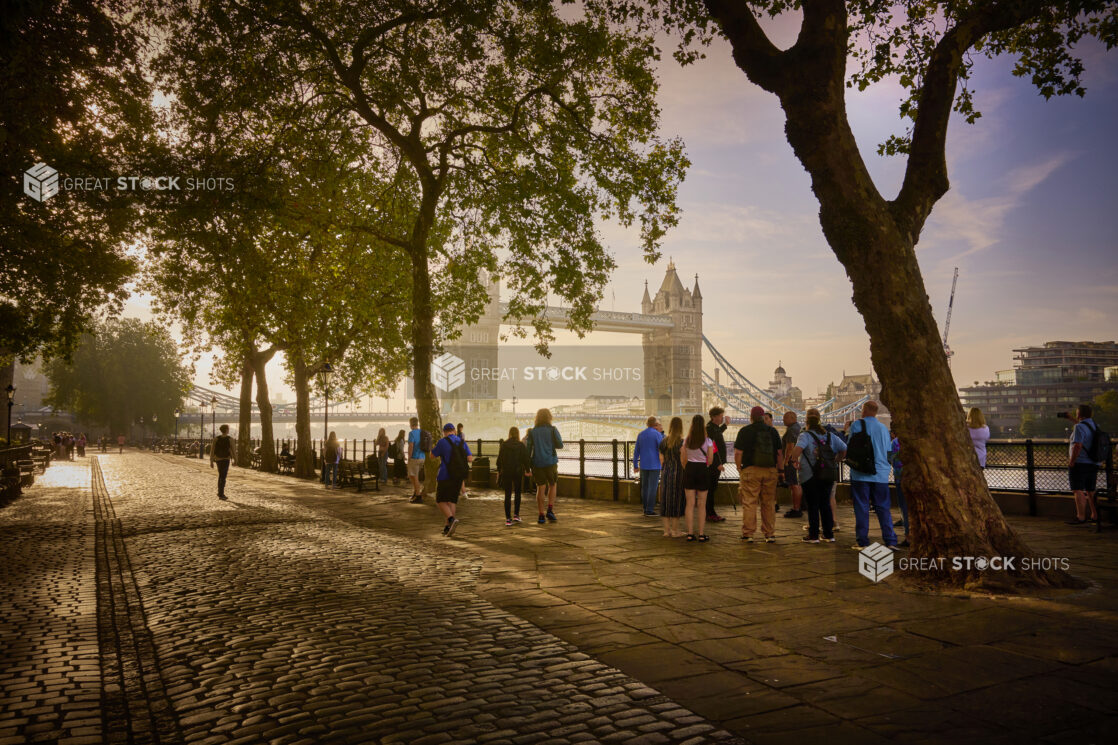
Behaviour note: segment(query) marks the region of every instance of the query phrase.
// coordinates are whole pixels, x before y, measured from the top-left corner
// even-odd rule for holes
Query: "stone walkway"
[[[403,490],[331,491],[295,479],[233,469],[227,504],[214,498],[214,473],[198,460],[127,452],[100,457],[104,496],[88,463],[57,463],[24,497],[1,512],[7,613],[0,623],[4,662],[0,677],[0,742],[645,742],[984,742],[1111,742],[1118,727],[1117,536],[1032,518],[1013,521],[1040,554],[1069,558],[1074,572],[1094,583],[1090,591],[1024,599],[946,597],[910,592],[899,579],[873,584],[859,575],[847,530],[838,544],[800,545],[800,521],[780,519],[777,545],[743,545],[734,519],[710,527],[710,545],[661,538],[659,521],[642,518],[634,504],[561,501],[558,524],[504,526],[501,501],[489,492],[463,502],[456,537],[443,540],[434,505],[407,505]]]

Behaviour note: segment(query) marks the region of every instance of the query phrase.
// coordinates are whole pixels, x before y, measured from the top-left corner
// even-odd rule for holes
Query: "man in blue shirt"
[[[537,411],[533,427],[526,433],[525,442],[529,452],[533,479],[537,485],[538,523],[557,522],[557,517],[554,512],[557,495],[558,461],[557,449],[563,449],[564,445],[558,429],[553,426],[551,411],[545,407]]]
[[[658,421],[655,416],[649,416],[646,422],[646,429],[639,433],[636,439],[632,462],[634,471],[639,473],[643,515],[654,518],[661,466],[659,448],[664,436],[656,427]]]
[[[440,464],[437,477],[436,504],[447,519],[443,529],[443,535],[449,537],[453,534],[458,523],[456,516],[457,503],[464,480],[461,476],[452,473],[450,467],[455,448],[460,448],[467,464],[472,462],[473,455],[465,441],[456,434],[456,426],[452,423],[446,423],[443,429],[444,435],[431,451],[432,456],[440,458]]]
[[[1084,404],[1078,406],[1076,414],[1076,423],[1069,446],[1069,483],[1074,495],[1077,518],[1068,524],[1080,524],[1097,520],[1097,514],[1094,502],[1099,464],[1090,457],[1097,428],[1092,418],[1092,409],[1090,405]],[[1089,509],[1090,519],[1086,518]]]
[[[889,477],[891,468],[888,457],[891,447],[891,438],[888,428],[876,419],[879,408],[877,402],[870,400],[863,405],[862,417],[850,426],[850,438],[863,431],[868,434],[873,447],[875,474],[863,473],[851,467],[850,472],[852,499],[855,513],[857,545],[851,547],[858,551],[869,545],[869,513],[871,506],[876,513],[885,545],[896,551],[898,540],[894,530],[890,508]]]
[[[419,426],[419,421],[417,417],[412,417],[409,423],[411,428],[408,437],[409,446],[408,450],[407,469],[408,477],[412,485],[413,493],[410,503],[422,503],[422,489],[419,479],[425,463],[425,454],[421,448],[422,436],[422,431]]]

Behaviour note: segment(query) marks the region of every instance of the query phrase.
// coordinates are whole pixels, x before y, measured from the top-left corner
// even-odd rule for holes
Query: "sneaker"
[[[886,548],[893,552],[899,552],[900,548],[895,544],[891,545],[887,545]]]
[[[828,538],[825,537],[820,539],[822,542],[826,542],[833,543],[837,541],[834,537]]]
[[[863,546],[856,544],[850,547],[853,550],[861,552],[866,546]]]
[[[229,499],[224,495],[219,495],[218,499],[223,501],[227,501]]]
[[[656,513],[645,512],[643,515],[645,517],[657,517]]]
[[[837,531],[841,530],[840,526],[837,524],[836,523],[833,527],[833,531]]]
[[[448,535],[449,530],[450,526],[450,523],[446,523],[448,524],[444,524],[444,527],[442,531],[442,534],[444,537]]]
[[[768,536],[764,539],[766,543],[774,543],[777,541],[776,540],[775,536]]]
[[[1079,525],[1087,523],[1092,521],[1085,519],[1077,519],[1079,518],[1065,522],[1069,525]]]
[[[894,521],[893,526],[895,527],[899,526],[903,526],[903,519],[899,519]]]
[[[707,522],[717,523],[723,522],[727,519],[725,517],[717,514],[707,517]]]
[[[802,543],[816,544],[820,544],[820,539],[816,538],[812,538],[809,536],[805,536],[801,538]]]
[[[551,509],[549,508],[546,514],[546,520],[553,522],[557,522],[557,517]],[[651,516],[656,517],[655,512]]]
[[[742,537],[741,535],[741,541],[751,544],[754,543],[754,538],[751,536],[747,536],[743,535]]]
[[[513,522],[517,523],[521,523],[522,521],[519,515],[514,515],[512,519],[513,519]]]
[[[784,513],[783,517],[788,518],[799,518],[803,516],[803,511],[801,510],[791,509]]]
[[[448,537],[452,536],[459,522],[456,518],[453,518],[451,522],[447,526],[445,535]]]
[[[511,519],[506,519],[505,524],[506,527],[514,525]]]
[[[544,515],[540,515],[538,519],[538,524],[545,524],[547,523],[547,519]]]
[[[412,495],[408,503],[414,504],[418,504],[422,503],[422,495]]]

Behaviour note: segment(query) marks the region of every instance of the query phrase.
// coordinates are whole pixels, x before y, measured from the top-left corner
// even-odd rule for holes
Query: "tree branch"
[[[779,94],[786,85],[786,80],[789,70],[786,53],[777,48],[766,35],[756,18],[745,2],[738,0],[703,0],[709,13],[721,27],[723,33],[731,43],[733,56],[736,64],[750,80],[767,91]]]

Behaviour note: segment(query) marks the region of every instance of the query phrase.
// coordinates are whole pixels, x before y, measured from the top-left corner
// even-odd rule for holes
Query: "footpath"
[[[893,577],[876,584],[859,575],[851,542],[852,514],[842,514],[839,544],[801,545],[800,520],[778,519],[778,543],[744,545],[732,510],[726,523],[709,526],[709,545],[662,538],[659,521],[641,517],[635,505],[569,500],[559,503],[556,524],[504,526],[501,497],[486,491],[460,503],[461,525],[445,540],[434,504],[409,505],[403,488],[360,493],[239,469],[231,472],[227,503],[216,500],[215,472],[196,459],[128,452],[55,465],[0,516],[4,612],[0,625],[0,742],[131,743],[629,743],[938,742],[1112,742],[1118,730],[1118,537],[1035,517],[1012,521],[1039,554],[1066,558],[1091,589],[1036,598],[972,598],[911,592]]]

